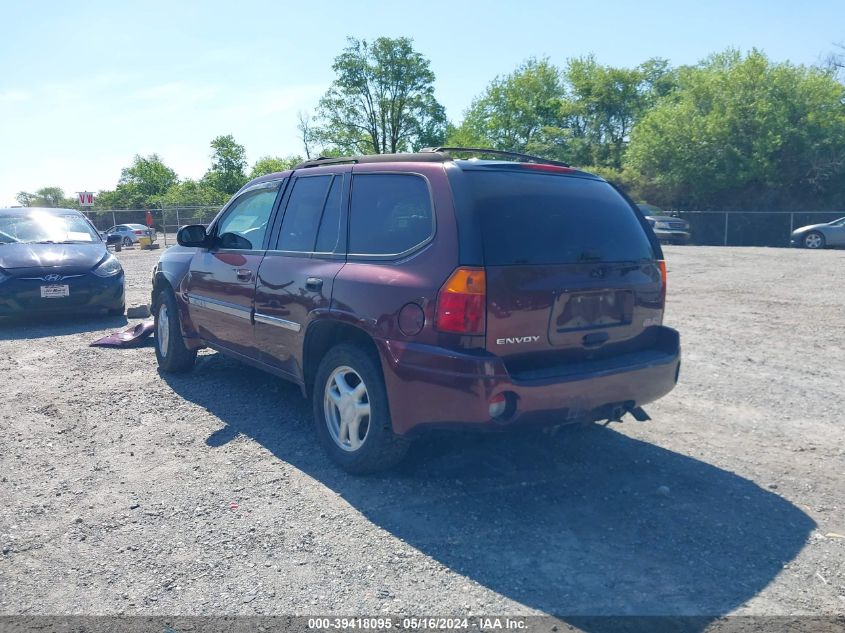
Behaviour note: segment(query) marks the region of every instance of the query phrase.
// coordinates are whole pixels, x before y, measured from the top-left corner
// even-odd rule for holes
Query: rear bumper
[[[12,278],[0,283],[0,317],[47,313],[81,313],[103,311],[121,308],[125,304],[124,273],[108,278],[99,278],[91,272],[81,276],[58,282],[69,286],[69,297],[42,299],[40,289],[45,282],[35,279],[22,279]]]
[[[679,335],[675,330],[660,326],[659,345],[653,349],[599,362],[571,365],[558,371],[545,370],[520,380],[509,375],[501,359],[491,355],[471,355],[419,344],[383,340],[377,341],[381,355],[395,433],[405,435],[425,428],[458,426],[482,429],[495,429],[540,424],[557,424],[606,418],[614,407],[629,408],[649,403],[669,393],[675,387],[680,367]],[[502,392],[516,404],[513,414],[505,420],[493,420],[489,414],[489,400]]]
[[[673,230],[654,230],[655,234],[658,239],[662,241],[685,243],[684,244],[689,242],[691,238],[691,233],[687,231]]]

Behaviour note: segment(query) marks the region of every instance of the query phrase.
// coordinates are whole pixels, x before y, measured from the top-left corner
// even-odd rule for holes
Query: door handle
[[[247,282],[251,280],[253,276],[253,272],[248,269],[235,269],[237,280]]]
[[[313,277],[308,277],[306,280],[306,289],[313,291],[318,291],[322,288],[323,280],[319,278]]]

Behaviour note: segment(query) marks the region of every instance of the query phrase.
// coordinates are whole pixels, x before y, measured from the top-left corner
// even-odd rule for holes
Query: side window
[[[276,248],[283,251],[294,252],[312,252],[314,245],[321,216],[331,182],[333,177],[329,175],[320,176],[300,177],[294,181],[292,190],[286,207]]]
[[[434,228],[432,203],[426,181],[419,176],[399,174],[357,174],[353,179],[349,241],[349,253],[361,255],[393,255],[406,252],[426,241],[433,235]]]
[[[280,183],[275,182],[270,185],[254,189],[243,193],[230,207],[217,225],[216,232],[222,248],[231,248],[248,250],[261,248],[268,227],[268,223],[279,187]]]
[[[314,251],[318,253],[336,253],[341,234],[340,222],[342,217],[341,209],[343,176],[336,176],[333,181],[327,197],[318,232]]]

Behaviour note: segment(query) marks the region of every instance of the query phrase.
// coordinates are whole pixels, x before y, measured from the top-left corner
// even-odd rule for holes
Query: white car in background
[[[819,249],[829,247],[838,247],[845,246],[845,217],[827,223],[810,225],[798,228],[792,232],[790,242],[792,246],[802,247],[812,249]]]
[[[136,224],[123,224],[114,226],[106,231],[106,235],[111,236],[116,235],[120,237],[122,246],[130,246],[138,243],[139,239],[145,236],[150,238],[150,244],[155,243],[156,239],[156,231],[141,224]]]

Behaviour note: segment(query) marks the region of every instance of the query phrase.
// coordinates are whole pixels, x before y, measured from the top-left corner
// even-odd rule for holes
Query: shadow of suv
[[[156,323],[156,356],[163,372],[192,369],[198,349],[206,346],[297,383],[312,401],[315,429],[333,460],[352,473],[387,468],[402,459],[414,434],[431,427],[496,429],[616,419],[627,413],[647,420],[641,406],[668,393],[677,382],[680,363],[679,333],[662,325],[667,273],[659,244],[636,206],[602,178],[541,158],[486,150],[439,148],[416,153],[313,160],[250,182],[237,193],[208,227],[193,224],[178,231],[179,246],[165,252],[153,271],[153,307]]]

